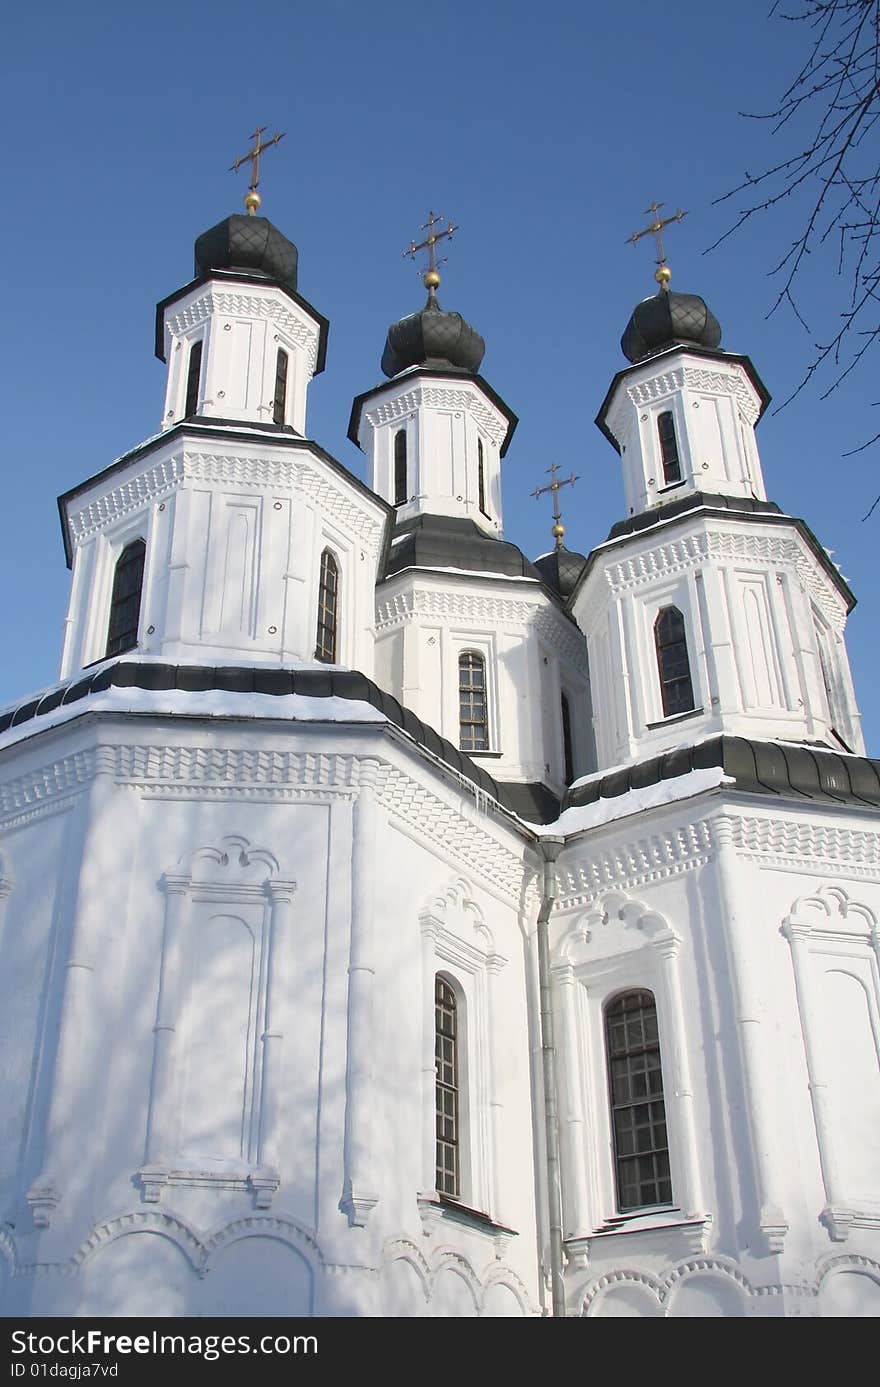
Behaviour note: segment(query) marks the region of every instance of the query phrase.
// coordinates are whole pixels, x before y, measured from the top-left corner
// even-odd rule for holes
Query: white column
[[[376,763],[365,761],[361,763],[362,784],[354,807],[352,861],[352,909],[349,972],[347,1082],[343,1206],[351,1225],[363,1226],[378,1199],[373,1168],[373,1053],[375,1042],[373,1019],[375,874],[376,870],[377,810],[373,785]]]
[[[436,1189],[436,1087],[435,1022],[436,922],[432,919],[422,919],[421,924],[422,997],[421,1065],[421,1173],[419,1197],[434,1200],[438,1197]]]
[[[809,1080],[809,1086],[816,1130],[819,1159],[827,1203],[826,1215],[832,1216],[826,1223],[834,1241],[844,1241],[847,1235],[846,1220],[835,1219],[833,1211],[842,1209],[847,1203],[843,1188],[835,1147],[835,1124],[829,1098],[829,1084],[825,1061],[826,1056],[819,1024],[821,1005],[816,1001],[814,980],[811,973],[808,943],[811,925],[800,923],[790,917],[783,923],[783,932],[790,945]]]
[[[777,1186],[777,1174],[772,1156],[778,1108],[770,1077],[775,1071],[772,1042],[764,1033],[762,1011],[755,977],[753,956],[758,946],[755,909],[742,891],[743,863],[737,858],[729,818],[721,817],[712,821],[720,892],[719,899],[726,918],[726,939],[733,991],[734,1013],[742,1064],[742,1074],[755,1182],[759,1239],[754,1249],[758,1254],[782,1252],[788,1228]]]
[[[277,1170],[280,1166],[280,1121],[283,1092],[285,1006],[290,997],[290,967],[294,948],[293,933],[293,898],[297,884],[292,881],[271,880],[265,887],[271,903],[270,940],[264,1032],[262,1038],[263,1048],[259,1164]]]
[[[498,1167],[499,1163],[502,1104],[499,1096],[496,1034],[496,1019],[499,1013],[497,1003],[497,978],[506,961],[501,957],[492,953],[486,957],[487,983],[488,1037],[488,1052],[489,1072],[488,1076],[490,1153],[487,1189],[489,1205],[486,1211],[495,1222],[506,1222],[500,1213],[499,1192],[501,1185]]]
[[[80,842],[71,859],[79,872],[69,910],[70,927],[69,948],[64,973],[57,1044],[51,1086],[42,1171],[27,1194],[36,1226],[47,1227],[54,1207],[62,1197],[66,1180],[81,1159],[83,1122],[99,1120],[85,1097],[106,1062],[100,1052],[100,1000],[96,990],[95,970],[102,952],[108,912],[113,909],[108,899],[108,856],[126,848],[119,841],[112,751],[100,748],[93,783],[78,812],[83,816]]]
[[[191,879],[189,875],[165,873],[161,882],[165,897],[165,917],[156,1022],[154,1028],[154,1053],[147,1141],[147,1165],[167,1167],[174,1154],[177,1144],[179,1113],[179,1049],[177,1033],[180,1017],[181,964],[183,937],[189,912]]]
[[[572,964],[566,963],[557,966],[553,973],[557,989],[563,1061],[563,1083],[560,1087],[563,1159],[562,1182],[565,1234],[567,1238],[584,1236],[591,1231],[588,1202],[588,1180],[585,1149],[583,1080],[581,1072],[577,1017],[577,982]]]
[[[679,938],[671,929],[653,942],[662,960],[661,980],[665,996],[667,1014],[672,1023],[663,1037],[664,1091],[668,1116],[674,1132],[673,1150],[678,1153],[676,1200],[686,1217],[703,1214],[705,1209],[701,1188],[692,1083],[685,1040],[687,1029],[678,965]]]

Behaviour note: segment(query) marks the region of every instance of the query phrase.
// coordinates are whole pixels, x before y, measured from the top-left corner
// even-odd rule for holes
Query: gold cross
[[[554,524],[552,532],[556,542],[556,549],[563,548],[563,537],[565,533],[565,528],[561,523],[561,512],[558,495],[560,488],[569,484],[574,485],[580,478],[573,474],[567,479],[559,480],[557,475],[559,468],[555,461],[547,470],[552,478],[551,483],[542,488],[537,488],[531,495],[537,499],[544,494],[548,492],[552,493]]]
[[[434,229],[443,219],[441,214],[435,215],[431,209],[428,222],[422,225],[422,229],[428,231],[427,237],[417,245],[414,240],[402,254],[414,260],[419,251],[428,250],[428,264],[423,276],[423,282],[429,293],[429,297],[433,298],[440,281],[438,265],[446,262],[446,256],[438,261],[436,254],[436,243],[446,237],[450,239],[460,227],[452,224],[447,218],[447,227],[438,231]]]
[[[672,216],[661,220],[659,213],[664,204],[652,203],[645,213],[652,218],[651,224],[641,231],[633,233],[627,240],[635,247],[640,239],[649,234],[654,236],[655,240],[657,270],[655,272],[655,277],[662,289],[667,292],[672,273],[666,262],[667,258],[663,247],[662,236],[663,229],[674,222],[680,222],[687,213],[680,209]]]
[[[286,132],[275,133],[274,137],[264,142],[260,142],[260,137],[268,127],[258,127],[250,138],[254,141],[254,147],[246,154],[237,159],[228,171],[236,171],[244,163],[250,161],[251,165],[251,178],[249,190],[244,199],[248,215],[254,216],[261,203],[261,198],[257,191],[259,180],[259,163],[261,154],[267,149],[276,144],[283,138]]]

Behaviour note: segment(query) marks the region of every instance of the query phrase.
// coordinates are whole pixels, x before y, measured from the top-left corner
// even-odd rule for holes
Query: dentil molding
[[[380,401],[365,413],[364,417],[375,428],[412,414],[422,407],[470,413],[495,446],[501,447],[507,432],[507,420],[496,411],[492,410],[485,404],[476,388],[430,385],[416,385],[412,388],[391,398]]]
[[[287,302],[273,296],[242,292],[209,290],[198,298],[168,313],[165,320],[166,340],[169,335],[180,338],[212,317],[261,318],[270,320],[305,352],[309,375],[314,375],[319,339],[319,328],[309,323],[308,319],[295,313]]]

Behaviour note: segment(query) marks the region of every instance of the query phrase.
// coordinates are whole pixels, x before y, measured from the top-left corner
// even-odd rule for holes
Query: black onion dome
[[[298,255],[297,247],[290,241],[266,218],[234,214],[198,237],[195,243],[195,274],[200,277],[209,274],[211,270],[242,270],[263,275],[295,293],[297,289],[297,275]]]
[[[478,371],[485,352],[485,342],[459,313],[443,311],[435,298],[429,297],[427,304],[421,311],[400,320],[389,327],[380,367],[386,376],[392,377],[409,367],[420,365],[448,366],[474,373]]]
[[[672,345],[688,343],[711,349],[717,348],[721,340],[721,327],[703,299],[699,296],[671,291],[662,291],[638,304],[634,309],[621,340],[621,347],[628,360],[634,363]]]
[[[571,595],[583,570],[587,563],[586,557],[578,552],[562,547],[540,557],[533,563],[545,584],[565,600]]]

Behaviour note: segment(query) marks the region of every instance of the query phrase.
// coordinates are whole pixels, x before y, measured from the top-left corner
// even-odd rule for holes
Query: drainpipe
[[[541,903],[537,919],[537,933],[540,1016],[543,1079],[551,1276],[552,1316],[565,1317],[565,1293],[563,1273],[563,1241],[559,1130],[557,1103],[556,1059],[553,1029],[548,922],[556,894],[556,875],[554,865],[564,845],[564,838],[544,837],[538,843],[543,859],[543,877]]]

